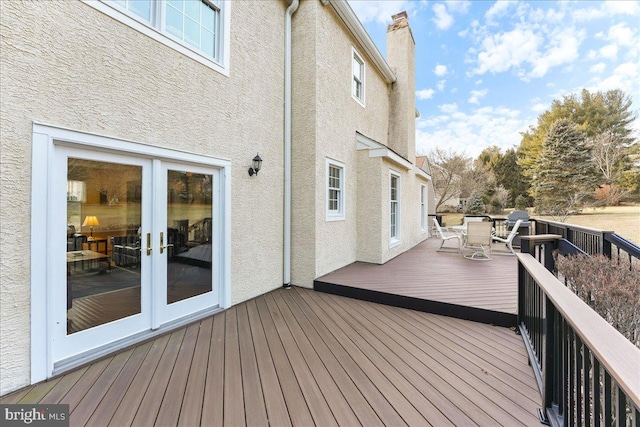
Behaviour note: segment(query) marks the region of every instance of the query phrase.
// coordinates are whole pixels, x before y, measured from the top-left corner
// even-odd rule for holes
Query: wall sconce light
[[[262,165],[262,160],[258,153],[252,160],[252,165],[253,166],[248,169],[249,176],[257,175]]]
[[[99,226],[99,224],[98,220],[96,216],[86,216],[84,221],[82,225],[84,227],[89,226],[90,228],[90,237],[92,237],[93,227],[95,226]]]

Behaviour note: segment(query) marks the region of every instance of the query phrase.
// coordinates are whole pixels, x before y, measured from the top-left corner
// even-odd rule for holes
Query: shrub
[[[560,256],[556,253],[556,267],[560,277],[564,278],[566,283],[577,295],[634,344],[640,348],[640,274],[636,271],[631,271],[628,262],[622,260],[618,263],[601,254],[591,257],[587,255],[578,255]]]

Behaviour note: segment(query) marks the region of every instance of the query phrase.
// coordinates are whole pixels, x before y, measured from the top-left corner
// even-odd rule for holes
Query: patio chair
[[[514,238],[518,234],[518,230],[523,221],[524,220],[518,219],[515,223],[509,234],[506,238],[502,238],[498,236],[493,236],[492,239],[494,241],[505,243],[510,252],[496,252],[496,254],[505,255],[516,255],[515,251],[512,246]]]
[[[462,238],[460,234],[451,231],[445,227],[441,227],[438,221],[434,217],[433,221],[438,237],[442,239],[441,244],[437,251],[450,252],[454,251],[460,253],[462,244]],[[457,239],[458,243],[457,248],[443,247],[446,241],[456,239]]]
[[[470,249],[471,253],[464,255],[465,258],[473,260],[491,260],[492,224],[491,222],[469,222],[467,225],[466,241],[464,247],[466,249]]]

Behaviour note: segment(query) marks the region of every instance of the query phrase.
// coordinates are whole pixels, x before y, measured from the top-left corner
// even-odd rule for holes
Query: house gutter
[[[292,28],[291,30],[292,17],[299,5],[299,0],[292,0],[285,13],[285,67],[284,96],[284,211],[283,226],[284,230],[283,243],[283,287],[288,289],[291,285],[291,163],[292,105],[291,106],[292,67],[291,63],[292,39]]]

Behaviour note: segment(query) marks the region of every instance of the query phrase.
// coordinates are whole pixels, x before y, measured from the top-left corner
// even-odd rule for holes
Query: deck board
[[[515,324],[515,316],[517,312],[517,260],[515,256],[496,255],[489,261],[474,261],[465,259],[462,254],[447,252],[437,252],[440,239],[428,239],[382,265],[356,262],[316,279],[314,285],[315,290],[387,304],[471,320],[508,326]]]
[[[342,297],[300,288],[274,291],[61,376],[3,397],[1,402],[43,403],[70,403],[71,425],[163,425],[275,425],[279,426],[340,425],[350,426],[413,425],[419,426],[436,425],[539,425],[536,413],[541,401],[521,338],[510,329]]]

